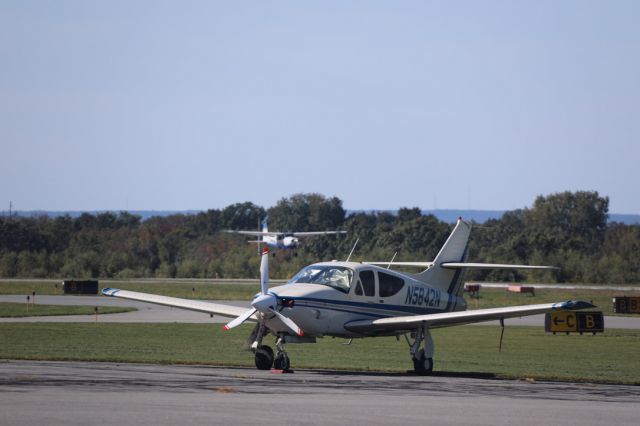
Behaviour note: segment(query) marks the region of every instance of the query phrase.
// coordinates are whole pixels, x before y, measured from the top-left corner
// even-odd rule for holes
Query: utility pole
[[[10,201],[9,212],[9,218],[11,218],[12,214],[12,201]]]

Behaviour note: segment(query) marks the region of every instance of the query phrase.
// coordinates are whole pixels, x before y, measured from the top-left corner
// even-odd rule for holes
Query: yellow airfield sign
[[[582,333],[586,332],[595,333],[604,331],[604,320],[602,312],[584,312],[562,311],[557,311],[546,315],[545,320],[545,331],[554,333],[561,332],[568,333],[575,332]]]

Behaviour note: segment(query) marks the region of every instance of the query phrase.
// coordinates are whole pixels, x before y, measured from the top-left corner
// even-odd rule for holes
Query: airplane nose
[[[275,296],[271,294],[266,294],[264,295],[260,295],[253,300],[251,304],[254,308],[260,312],[265,313],[275,309],[277,305],[277,301]]]

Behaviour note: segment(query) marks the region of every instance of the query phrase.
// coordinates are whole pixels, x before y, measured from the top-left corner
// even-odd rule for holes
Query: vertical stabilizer
[[[261,222],[261,231],[264,232],[268,232],[268,216],[269,215],[265,216]]]
[[[433,265],[421,273],[415,275],[416,278],[434,287],[453,295],[461,296],[463,290],[464,278],[464,269],[446,269],[439,266],[443,263],[450,262],[465,262],[467,258],[467,254],[468,241],[471,229],[471,224],[464,221],[460,218],[447,240],[433,261]]]

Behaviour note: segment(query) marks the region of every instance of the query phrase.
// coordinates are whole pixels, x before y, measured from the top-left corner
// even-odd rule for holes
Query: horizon
[[[38,210],[31,210],[27,211],[21,210],[13,211],[13,215],[17,217],[38,217],[43,215],[50,218],[68,215],[74,219],[85,213],[96,215],[104,213],[111,213],[116,214],[127,213],[139,216],[144,221],[153,217],[162,217],[177,214],[192,215],[207,211],[203,210],[186,209],[186,210],[96,210],[89,211],[79,210],[62,210],[58,211]],[[454,224],[458,217],[474,221],[478,223],[484,223],[488,220],[493,219],[497,219],[510,210],[477,210],[455,209],[420,209],[422,215],[432,214],[441,221]],[[608,222],[619,222],[628,225],[640,224],[640,214],[628,214],[622,213],[608,212]],[[345,209],[345,218],[352,214],[362,212],[368,214],[385,212],[393,214],[397,214],[399,209]],[[0,217],[5,217],[9,216],[9,211],[0,211]]]

